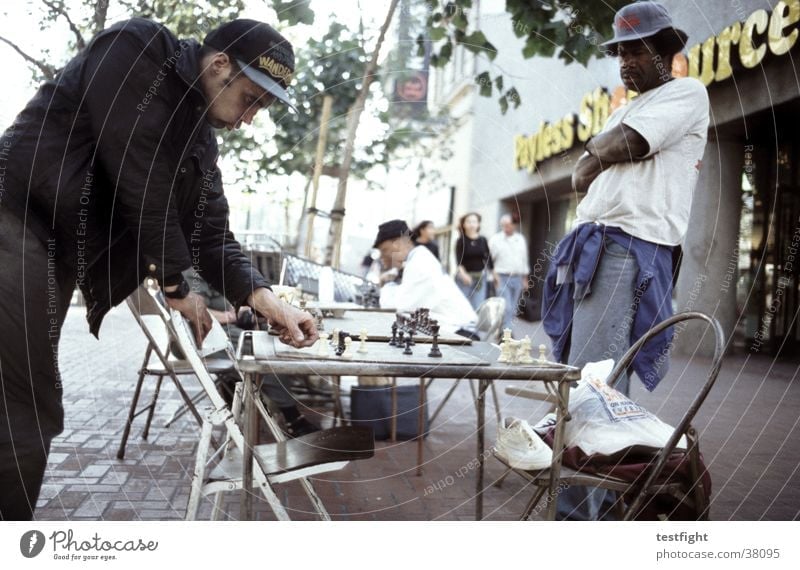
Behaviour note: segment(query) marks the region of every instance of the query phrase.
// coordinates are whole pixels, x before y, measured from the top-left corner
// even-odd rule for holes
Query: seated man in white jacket
[[[379,249],[384,270],[403,270],[400,282],[387,283],[381,288],[380,306],[394,308],[399,312],[409,312],[421,308],[430,308],[430,316],[438,321],[443,333],[455,333],[477,340],[476,329],[477,315],[454,281],[442,271],[441,264],[430,251],[423,245],[416,246],[411,239],[408,225],[402,220],[391,220],[380,225],[378,234],[373,247]]]

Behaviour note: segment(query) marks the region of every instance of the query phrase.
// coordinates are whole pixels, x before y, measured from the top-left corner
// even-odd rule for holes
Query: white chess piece
[[[350,336],[345,336],[344,343],[345,349],[341,356],[344,358],[353,358],[352,347],[352,340]]]
[[[523,364],[530,364],[535,361],[531,355],[531,349],[532,349],[530,336],[526,335],[522,341],[520,347],[518,351],[518,361]]]
[[[324,333],[320,333],[319,335],[317,355],[326,357],[329,355],[328,334]]]
[[[544,344],[540,344],[539,347],[539,359],[538,357],[539,362],[548,362],[546,357],[547,349],[546,345]]]
[[[334,347],[337,347],[339,344],[340,329],[336,328],[334,328],[334,329],[331,336],[331,340]]]
[[[359,338],[360,342],[359,347],[357,350],[358,353],[363,354],[367,353],[367,347],[366,343],[367,339],[367,333],[366,329],[362,329]]]
[[[512,340],[512,330],[509,328],[505,328],[503,331],[503,335],[502,340],[505,341],[503,342]]]
[[[497,361],[501,363],[506,363],[510,361],[510,339],[504,338],[500,346],[500,355]]]

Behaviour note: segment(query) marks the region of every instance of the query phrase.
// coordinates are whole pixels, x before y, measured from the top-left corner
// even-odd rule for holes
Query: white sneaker
[[[540,437],[525,420],[506,416],[498,427],[498,434],[495,449],[498,455],[506,461],[511,467],[526,470],[538,470],[550,467],[552,460],[552,451]]]

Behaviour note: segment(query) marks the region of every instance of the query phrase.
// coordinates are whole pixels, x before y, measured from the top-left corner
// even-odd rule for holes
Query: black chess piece
[[[349,333],[343,331],[339,333],[339,340],[338,345],[335,352],[337,356],[341,356],[344,352],[346,348],[345,343],[345,338],[350,337]]]
[[[406,339],[405,344],[405,349],[403,352],[404,355],[412,355],[413,353],[411,349],[411,343],[412,339],[410,334]]]
[[[416,334],[416,325],[412,324],[411,328],[409,329],[407,337],[409,342],[411,346],[415,346],[416,344],[414,340],[413,339],[413,335]]]
[[[404,334],[405,334],[403,330],[400,330],[398,334],[398,338],[396,346],[402,348],[403,348],[404,344]]]
[[[391,327],[392,335],[390,342],[389,340],[389,345],[392,346],[397,346],[397,335],[398,327],[397,322],[394,322]]]
[[[432,335],[433,337],[431,349],[428,355],[430,357],[441,357],[442,353],[438,345],[439,329],[439,325],[435,323],[431,328]]]

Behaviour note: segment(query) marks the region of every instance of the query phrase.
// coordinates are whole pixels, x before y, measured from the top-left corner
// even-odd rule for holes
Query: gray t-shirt
[[[603,130],[607,131],[623,123],[640,133],[650,144],[650,153],[642,160],[614,164],[602,172],[590,185],[587,195],[578,206],[576,224],[594,222],[617,227],[638,238],[659,244],[674,246],[682,242],[687,230],[693,191],[696,184],[705,148],[709,121],[709,100],[704,84],[693,78],[680,78],[648,91],[636,97],[627,105],[616,110],[609,118]]]

